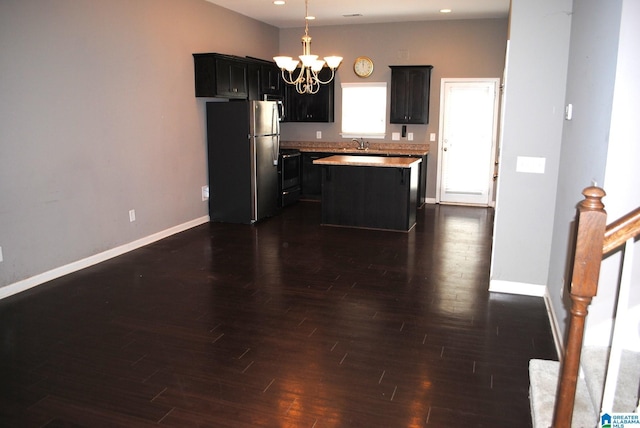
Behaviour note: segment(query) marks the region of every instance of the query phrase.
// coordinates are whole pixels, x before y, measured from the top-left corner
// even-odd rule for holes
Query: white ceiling
[[[340,25],[391,22],[456,19],[507,18],[510,0],[348,0],[309,0],[309,15],[315,16],[316,20],[309,22],[313,26]],[[304,0],[286,0],[286,4],[281,6],[274,5],[272,0],[205,0],[247,16],[280,28],[304,27],[305,4]],[[443,14],[438,11],[444,8],[448,8],[453,11],[448,14]]]

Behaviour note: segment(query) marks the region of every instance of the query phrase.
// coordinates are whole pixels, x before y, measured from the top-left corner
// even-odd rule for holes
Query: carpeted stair
[[[535,359],[530,361],[529,366],[530,388],[530,403],[531,407],[533,428],[547,428],[551,426],[552,421],[560,367],[560,363],[556,361],[542,360]],[[572,427],[577,428],[592,428],[596,426],[597,420],[597,415],[595,411],[584,379],[579,378],[578,382]]]
[[[609,348],[591,348],[587,347],[582,351],[581,364],[584,376],[579,378],[573,415],[572,428],[591,428],[597,426],[604,385],[604,375],[607,365]],[[560,363],[556,361],[540,360],[533,360],[529,362],[530,396],[533,428],[550,428],[552,420],[559,376]],[[621,362],[621,370],[616,391],[613,412],[635,412],[638,404],[638,391],[640,383],[640,353],[623,350]]]

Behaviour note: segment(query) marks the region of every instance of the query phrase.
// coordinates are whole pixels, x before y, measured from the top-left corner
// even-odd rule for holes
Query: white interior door
[[[497,128],[499,79],[448,79],[444,78],[441,85],[440,131],[438,173],[438,195],[437,202],[489,206],[492,200],[493,192],[493,181]]]

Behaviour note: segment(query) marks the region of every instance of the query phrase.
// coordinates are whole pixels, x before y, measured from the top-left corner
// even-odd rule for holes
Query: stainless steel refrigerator
[[[277,168],[279,148],[280,111],[278,103],[273,101],[229,101],[227,102],[210,102],[206,103],[207,113],[208,165],[209,177],[209,205],[210,219],[215,222],[252,223],[278,213],[278,175]]]

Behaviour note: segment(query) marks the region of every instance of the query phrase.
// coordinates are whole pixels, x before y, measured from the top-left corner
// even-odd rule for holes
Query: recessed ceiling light
[[[284,5],[285,3],[285,1],[283,0],[276,0],[272,3],[275,5]]]
[[[443,13],[451,13],[452,11],[452,9],[442,9],[438,12]]]

